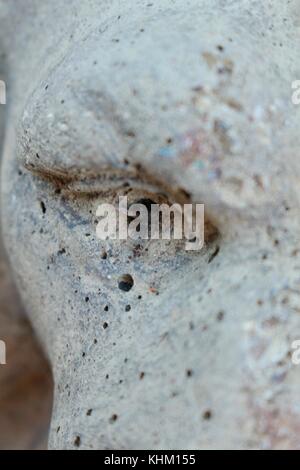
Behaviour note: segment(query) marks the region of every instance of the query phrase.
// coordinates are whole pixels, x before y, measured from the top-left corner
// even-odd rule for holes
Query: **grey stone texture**
[[[55,386],[49,449],[124,449],[299,448],[300,416],[299,397],[300,369],[291,363],[291,343],[300,337],[299,159],[300,139],[300,109],[291,102],[291,83],[300,78],[299,38],[300,26],[300,1],[213,0],[47,1],[0,0],[0,42],[5,58],[5,73],[8,89],[1,189],[3,234],[15,280],[29,318],[52,366]],[[95,234],[96,208],[102,202],[115,202],[124,193],[133,201],[146,197],[155,200],[162,192],[168,201],[205,203],[207,226],[206,246],[201,252],[186,252],[180,242],[99,241]],[[130,274],[135,282],[129,293],[119,289],[120,275]]]

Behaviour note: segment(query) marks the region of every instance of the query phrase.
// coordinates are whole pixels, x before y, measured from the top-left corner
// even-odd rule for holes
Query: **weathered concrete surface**
[[[2,182],[2,200],[5,240],[23,302],[53,365],[55,382],[55,400],[49,447],[55,448],[299,448],[299,401],[300,369],[291,364],[291,342],[299,337],[299,180],[300,110],[291,104],[291,84],[300,74],[299,44],[300,12],[299,1],[177,1],[144,2],[68,1],[36,2],[14,1],[18,6],[3,38],[10,83],[9,126],[6,133]],[[179,243],[150,243],[140,247],[128,242],[100,243],[95,236],[95,211],[100,202],[114,201],[128,190],[133,201],[150,192],[152,200],[163,191],[170,200],[180,200],[187,191],[194,202],[205,202],[207,217],[220,233],[218,237],[208,238],[204,251],[186,254]],[[119,275],[131,273],[135,284],[128,294],[118,290]],[[11,10],[3,3],[2,15],[11,18]]]

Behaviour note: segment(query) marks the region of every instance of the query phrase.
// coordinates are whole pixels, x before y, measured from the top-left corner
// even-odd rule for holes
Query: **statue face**
[[[199,3],[176,2],[171,8],[151,6],[131,10],[127,5],[119,15],[113,2],[98,20],[97,6],[89,4],[89,25],[81,11],[83,32],[72,24],[56,25],[56,12],[49,12],[55,29],[62,27],[64,41],[56,48],[50,29],[41,40],[48,53],[38,65],[32,60],[25,75],[29,91],[23,106],[14,106],[11,119],[18,132],[8,131],[3,172],[3,223],[6,242],[19,288],[30,317],[50,357],[55,377],[55,398],[50,445],[55,448],[207,448],[298,447],[299,423],[297,389],[299,370],[291,364],[291,342],[297,338],[299,282],[298,217],[296,210],[299,200],[299,108],[291,103],[292,85],[300,66],[296,48],[300,17],[294,1],[284,10],[279,0],[272,2],[274,25],[263,6],[256,5],[250,17],[245,6],[238,11],[220,1]],[[115,240],[100,241],[96,236],[97,208],[101,203],[115,203],[125,194],[131,203],[140,200],[204,203],[207,226],[205,247],[201,251],[186,252],[180,242]],[[20,74],[36,47],[36,39],[24,59],[19,53],[16,68]],[[17,75],[14,87],[20,97],[22,81]]]

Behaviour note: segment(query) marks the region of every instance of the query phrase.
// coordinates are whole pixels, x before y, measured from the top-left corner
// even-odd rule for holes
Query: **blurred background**
[[[0,233],[0,339],[6,343],[6,365],[0,365],[0,450],[46,449],[52,404],[52,380],[50,368],[28,322],[12,280],[9,268],[4,251]],[[4,131],[6,107],[0,104],[0,162]],[[1,70],[4,60],[0,56],[0,78],[4,78]]]
[[[52,402],[52,384],[51,371],[28,322],[13,284],[5,258],[3,247],[0,241],[0,339],[6,342],[6,365],[0,365],[0,450],[21,449],[46,449]]]

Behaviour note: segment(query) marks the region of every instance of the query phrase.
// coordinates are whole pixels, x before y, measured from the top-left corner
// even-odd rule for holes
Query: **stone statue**
[[[54,400],[49,443],[51,449],[124,449],[299,448],[300,414],[299,400],[300,370],[293,362],[293,342],[300,338],[300,258],[299,235],[300,107],[292,101],[293,83],[300,78],[299,38],[300,26],[300,1],[209,0],[134,0],[127,2],[100,0],[0,1],[1,78],[6,82],[6,105],[0,105],[6,121],[2,153],[2,232],[13,275],[25,309],[53,370]],[[100,202],[115,202],[121,194],[136,199],[204,202],[207,226],[205,246],[200,252],[185,252],[177,242],[112,240],[100,241],[96,238],[97,208]]]

